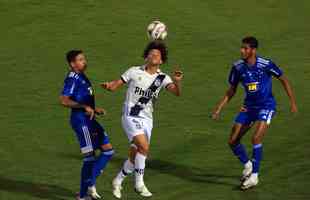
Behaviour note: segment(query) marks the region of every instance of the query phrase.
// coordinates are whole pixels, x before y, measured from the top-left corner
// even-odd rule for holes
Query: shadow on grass
[[[214,184],[218,184],[222,185],[235,186],[235,184],[231,183],[232,179],[234,182],[240,178],[236,176],[235,176],[220,174],[218,172],[214,171],[214,172],[207,168],[207,167],[203,169],[201,168],[184,165],[162,160],[150,160],[147,164],[147,168],[150,169],[155,170],[161,173],[177,177],[177,178],[184,179],[184,180],[196,183],[205,184],[203,183]]]
[[[6,191],[12,193],[20,193],[29,195],[35,197],[45,199],[54,200],[58,200],[73,199],[75,194],[71,191],[63,187],[50,184],[38,183],[29,182],[25,181],[15,180],[8,178],[4,177],[0,177],[0,191]]]
[[[152,170],[160,172],[158,173],[166,174],[170,176],[174,176],[181,179],[195,183],[205,184],[213,184],[226,185],[236,187],[236,184],[238,184],[239,176],[225,175],[215,171],[214,172],[206,166],[206,168],[201,168],[184,165],[175,163],[170,161],[154,159],[147,160],[147,170]],[[118,156],[114,156],[111,161],[112,163],[121,167],[126,158]],[[77,155],[70,154],[62,154],[63,157],[74,159],[81,159],[81,157]],[[220,169],[217,170],[220,171]]]

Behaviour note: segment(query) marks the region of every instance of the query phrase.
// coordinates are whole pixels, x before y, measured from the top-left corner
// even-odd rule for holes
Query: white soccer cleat
[[[95,186],[90,186],[92,187],[88,187],[88,195],[93,199],[101,199],[101,196],[97,193],[96,188]]]
[[[251,174],[241,185],[241,189],[244,190],[248,189],[257,185],[259,181],[257,174]]]
[[[135,187],[135,190],[140,196],[145,197],[151,197],[152,195],[152,194],[147,188],[145,185],[140,186],[142,187]]]
[[[122,187],[121,184],[116,183],[116,179],[114,179],[112,183],[113,190],[113,194],[115,198],[120,199],[121,199],[122,195],[121,194]]]
[[[244,168],[242,172],[242,176],[240,180],[243,182],[244,181],[251,175],[253,169],[253,165],[251,161],[248,161],[244,166]]]

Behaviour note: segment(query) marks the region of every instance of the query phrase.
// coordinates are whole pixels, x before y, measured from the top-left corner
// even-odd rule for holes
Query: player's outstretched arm
[[[235,94],[237,90],[237,86],[235,86],[231,85],[229,89],[226,92],[224,96],[219,102],[214,109],[211,115],[212,119],[217,120],[219,119],[220,113],[223,108],[231,99]]]
[[[178,70],[174,72],[173,79],[173,83],[172,83],[167,86],[167,90],[177,96],[180,96],[181,94],[181,81],[183,78],[183,72],[179,70]]]
[[[89,106],[83,105],[78,103],[74,101],[68,96],[62,96],[64,95],[60,96],[60,102],[63,106],[71,108],[84,108],[86,112],[90,117],[90,119],[94,119],[93,118],[95,115],[95,110],[93,109]]]
[[[111,92],[115,91],[123,85],[126,83],[121,79],[117,79],[119,80],[115,80],[108,82],[107,82],[100,84],[101,87],[109,91],[113,91]]]
[[[292,113],[296,113],[298,110],[295,97],[293,90],[290,83],[289,82],[286,76],[283,75],[277,79],[281,80],[280,81],[289,98],[290,102],[290,109]]]

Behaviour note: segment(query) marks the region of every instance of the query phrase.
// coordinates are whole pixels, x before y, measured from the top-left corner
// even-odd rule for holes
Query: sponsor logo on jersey
[[[157,79],[156,79],[154,83],[156,87],[159,87],[161,85],[162,81]]]
[[[152,98],[157,96],[157,93],[156,92],[152,92],[150,89],[144,90],[142,88],[138,87],[136,87],[134,93],[140,96],[146,97],[149,98],[153,97]]]
[[[258,89],[258,82],[250,82],[252,83],[248,83],[247,86],[247,90],[250,92],[256,92]]]

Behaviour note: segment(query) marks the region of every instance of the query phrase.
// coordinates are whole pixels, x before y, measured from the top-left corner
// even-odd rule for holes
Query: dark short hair
[[[147,58],[148,55],[150,51],[154,49],[159,50],[161,54],[161,58],[164,64],[166,62],[168,57],[167,58],[168,54],[168,50],[164,42],[159,40],[154,40],[156,41],[149,42],[144,51],[143,56],[144,59]]]
[[[71,50],[67,52],[66,55],[66,59],[69,65],[70,65],[71,62],[75,61],[75,59],[78,55],[83,53],[83,51],[81,50]]]
[[[258,46],[258,41],[255,37],[251,36],[248,36],[242,39],[242,43],[248,44],[251,48],[256,48],[257,50]]]

